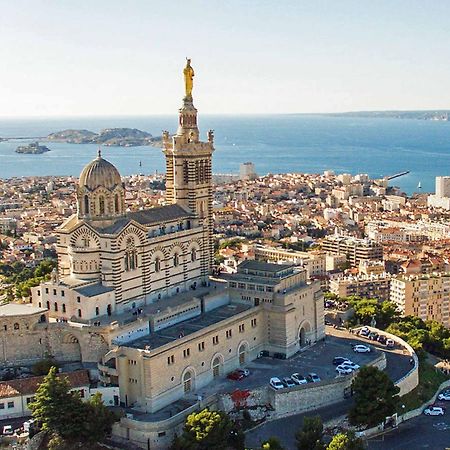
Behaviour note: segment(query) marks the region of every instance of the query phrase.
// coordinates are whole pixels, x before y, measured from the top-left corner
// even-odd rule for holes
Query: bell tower
[[[212,183],[212,159],[214,135],[212,129],[207,133],[207,142],[200,141],[197,123],[197,111],[193,103],[192,92],[194,72],[188,59],[184,73],[186,94],[183,100],[182,106],[179,110],[179,120],[177,132],[174,136],[170,137],[168,131],[163,131],[163,152],[166,158],[166,203],[171,204],[178,204],[189,209],[197,214],[202,219],[207,235],[205,239],[205,269],[208,273],[212,270],[213,250]]]

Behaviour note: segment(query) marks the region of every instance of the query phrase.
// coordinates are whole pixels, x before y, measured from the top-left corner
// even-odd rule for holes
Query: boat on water
[[[422,188],[420,180],[417,186],[418,189],[421,189]]]

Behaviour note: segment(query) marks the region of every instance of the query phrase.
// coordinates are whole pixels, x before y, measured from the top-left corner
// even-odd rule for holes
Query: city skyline
[[[182,95],[181,70],[185,57],[190,57],[196,73],[194,92],[195,101],[206,114],[307,113],[383,110],[447,109],[450,103],[450,95],[445,88],[450,67],[449,33],[446,20],[450,12],[450,5],[438,1],[424,5],[420,2],[379,2],[375,5],[353,1],[308,3],[285,2],[282,8],[270,1],[260,3],[231,1],[218,7],[215,3],[145,2],[137,0],[126,5],[113,1],[84,5],[73,2],[37,1],[30,5],[20,1],[2,6],[4,19],[0,33],[4,44],[0,50],[4,70],[0,72],[0,117],[168,114],[179,106],[177,101]]]

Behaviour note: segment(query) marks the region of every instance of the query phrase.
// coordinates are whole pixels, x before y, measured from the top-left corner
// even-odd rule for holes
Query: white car
[[[371,352],[371,351],[370,347],[367,346],[362,344],[358,344],[353,347],[353,351],[357,353],[367,353]]]
[[[11,425],[5,425],[3,428],[3,435],[11,435],[13,434],[13,430]]]
[[[283,389],[286,387],[284,385],[278,377],[272,377],[270,380],[269,384],[276,390]]]
[[[307,384],[307,382],[306,378],[302,375],[298,373],[293,373],[291,377],[294,382],[299,385],[306,384]]]
[[[359,365],[354,363],[351,361],[345,361],[338,367],[343,367],[348,368],[352,370],[357,370],[361,367]]]
[[[423,410],[423,413],[426,415],[435,416],[444,415],[445,412],[444,408],[431,405],[429,406]]]
[[[359,334],[365,337],[366,337],[370,334],[370,330],[366,327],[364,327],[359,330]]]
[[[441,392],[438,396],[438,400],[445,401],[450,401],[450,391],[443,391],[445,392]]]
[[[340,375],[347,375],[352,373],[353,371],[350,367],[340,366],[342,365],[338,366],[337,366],[335,370]]]
[[[239,373],[240,372],[245,376],[243,377],[248,377],[250,375],[250,371],[247,369],[238,369]]]

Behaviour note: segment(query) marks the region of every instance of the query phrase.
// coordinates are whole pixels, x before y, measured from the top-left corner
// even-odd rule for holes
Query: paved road
[[[398,429],[394,430],[389,433],[374,439],[368,441],[368,450],[421,450],[425,449],[432,450],[444,450],[450,447],[450,415],[445,416],[431,417],[423,415],[410,420],[400,425]]]
[[[275,420],[267,423],[256,429],[251,431],[246,434],[246,448],[260,448],[260,444],[270,437],[275,436],[280,439],[286,450],[296,450],[295,439],[295,434],[302,426],[304,417],[309,416],[320,415],[324,422],[340,416],[346,414],[351,404],[351,400],[346,400],[339,403],[319,409],[313,412],[306,413]]]
[[[350,357],[356,362],[365,363],[361,360],[356,361],[357,357],[363,355],[355,355],[351,350],[351,343],[356,343],[361,340],[373,347],[386,352],[387,364],[386,371],[392,380],[396,381],[407,373],[411,368],[409,355],[404,355],[401,348],[390,351],[383,346],[351,334],[345,331],[327,327],[327,334],[326,343],[320,343],[299,357],[298,362],[316,365],[319,375],[331,375],[333,367],[330,363],[332,356],[338,355]],[[295,449],[295,434],[302,425],[304,417],[319,414],[324,422],[342,415],[346,414],[351,404],[350,399],[312,412],[301,414],[269,422],[246,434],[246,444],[249,448],[256,447],[262,442],[272,436],[277,436],[285,446],[287,450]],[[412,450],[408,447],[397,447],[403,449]],[[376,447],[381,448],[391,449],[389,447]],[[275,360],[274,365],[279,364]],[[450,439],[448,442],[450,447]]]

